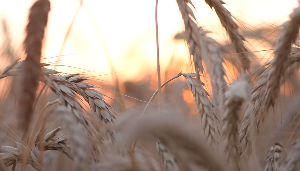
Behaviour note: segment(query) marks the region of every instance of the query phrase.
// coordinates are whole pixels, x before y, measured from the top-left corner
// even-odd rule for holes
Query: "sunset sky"
[[[88,74],[91,75],[108,74],[108,75],[96,78],[111,82],[110,70],[106,54],[103,48],[106,46],[115,66],[117,74],[122,81],[127,80],[139,80],[144,78],[141,73],[154,72],[156,63],[155,30],[154,9],[156,0],[84,0],[84,5],[81,9],[66,44],[60,64],[92,70],[99,71]],[[164,71],[173,53],[176,53],[175,60],[182,65],[177,68],[189,73],[187,49],[183,41],[176,42],[172,39],[176,33],[183,31],[183,22],[177,6],[176,0],[159,0],[159,10],[158,14],[159,22],[159,28],[160,48],[162,71]],[[268,23],[274,23],[278,25],[287,20],[289,14],[297,4],[297,0],[231,0],[226,2],[225,7],[235,16],[240,20],[254,27],[269,26]],[[79,4],[79,0],[51,0],[51,11],[48,25],[44,51],[43,53],[45,57],[52,57],[58,55],[60,49],[67,30]],[[21,44],[24,38],[24,31],[27,20],[28,11],[34,0],[0,0],[0,17],[7,19],[13,43],[18,48],[22,48]],[[228,39],[217,18],[216,14],[206,5],[204,0],[193,0],[197,10],[195,14],[200,24],[215,33],[210,35],[222,43],[226,42]],[[85,71],[80,69],[71,69],[67,67],[59,67],[58,69],[63,72],[76,73]],[[43,61],[46,62],[54,62],[58,58],[54,58]],[[105,46],[101,40],[100,35],[105,42]],[[254,48],[260,49],[259,45]]]

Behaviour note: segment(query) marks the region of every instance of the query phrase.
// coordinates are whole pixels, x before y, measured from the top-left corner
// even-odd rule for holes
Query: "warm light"
[[[188,105],[190,110],[193,110],[188,112],[190,113],[196,114],[197,109],[196,108],[195,100],[191,91],[189,90],[191,89],[183,89],[182,94],[184,100]]]

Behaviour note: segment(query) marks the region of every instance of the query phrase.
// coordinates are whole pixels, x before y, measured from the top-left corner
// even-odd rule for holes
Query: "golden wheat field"
[[[298,71],[300,67],[300,43],[299,38],[300,16],[300,1],[294,0],[234,0],[230,1],[214,0],[107,0],[12,0],[8,1],[0,0],[0,152],[0,171],[74,171],[252,171],[300,171],[300,76]]]

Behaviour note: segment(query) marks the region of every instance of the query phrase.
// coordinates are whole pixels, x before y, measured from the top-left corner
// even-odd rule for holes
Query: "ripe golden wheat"
[[[216,13],[231,42],[234,52],[233,58],[239,61],[236,66],[238,79],[230,82],[229,73],[225,70],[227,54],[221,44],[209,36],[211,32],[200,25],[195,15],[196,7],[191,0],[176,0],[182,17],[185,30],[184,35],[189,51],[192,73],[185,73],[181,72],[165,82],[152,96],[143,110],[136,112],[129,108],[124,111],[123,101],[120,112],[108,102],[100,86],[92,83],[93,79],[89,79],[80,74],[68,74],[62,73],[55,69],[49,69],[49,64],[40,62],[41,56],[51,3],[49,0],[36,0],[30,9],[24,44],[25,59],[12,61],[0,74],[1,81],[9,77],[18,78],[22,81],[17,87],[20,93],[15,93],[17,102],[5,97],[3,104],[11,103],[14,107],[12,114],[17,113],[17,121],[8,125],[6,121],[11,111],[1,109],[0,146],[0,170],[33,170],[44,171],[64,168],[69,170],[86,171],[195,171],[203,170],[216,171],[234,170],[239,171],[263,170],[268,171],[288,171],[299,170],[300,164],[300,141],[296,129],[286,128],[292,133],[288,139],[272,139],[263,137],[262,132],[275,135],[283,133],[273,128],[282,101],[287,99],[280,94],[280,88],[289,81],[291,76],[296,74],[300,66],[300,49],[297,41],[300,23],[300,6],[296,7],[278,36],[272,60],[259,68],[259,72],[255,71],[253,64],[255,60],[250,59],[250,53],[245,44],[246,40],[238,26],[237,20],[225,7],[225,3],[221,0],[205,0],[206,4]],[[179,82],[185,82],[186,87],[192,95],[196,110],[196,115],[190,115],[190,110],[180,114],[171,104],[163,105],[162,98],[158,100],[163,110],[156,110],[157,106],[152,102],[159,90],[167,84],[172,86],[175,80]],[[50,96],[57,98],[43,106],[41,98],[49,100]],[[299,122],[298,112],[296,116],[285,116],[294,118],[294,122]],[[271,117],[269,113],[274,113],[274,123],[270,124]],[[52,156],[49,163],[46,162],[48,152]],[[42,92],[50,89],[50,95]],[[207,76],[210,80],[209,85],[205,81]],[[39,85],[45,86],[40,91]],[[82,0],[78,11],[83,4]],[[264,153],[259,149],[265,149]],[[171,95],[162,93],[166,96]]]

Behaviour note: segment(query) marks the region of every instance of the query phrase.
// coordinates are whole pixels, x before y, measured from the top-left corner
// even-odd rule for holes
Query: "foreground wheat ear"
[[[191,123],[181,116],[173,115],[172,118],[171,116],[160,113],[158,114],[150,114],[140,117],[131,117],[125,121],[120,123],[114,127],[115,130],[120,131],[123,136],[121,138],[121,142],[127,146],[128,148],[138,139],[148,135],[151,135],[159,139],[162,143],[168,147],[171,153],[177,160],[179,169],[188,171],[205,170],[219,171],[226,170],[223,166],[223,162],[222,158],[214,154],[214,153],[204,139],[193,131],[195,128],[192,123]]]
[[[107,103],[106,103],[102,93],[95,89],[97,86],[91,84],[86,82],[84,82],[85,78],[77,76],[76,74],[64,75],[56,75],[60,73],[50,69],[42,68],[42,73],[39,76],[39,80],[44,83],[57,95],[58,95],[63,105],[64,105],[68,108],[69,112],[73,113],[83,125],[88,125],[88,122],[86,118],[83,114],[83,108],[77,100],[78,95],[82,96],[88,103],[97,115],[100,120],[104,122],[112,122],[115,118],[112,107]],[[12,64],[6,67],[0,75],[0,79],[9,76],[19,76],[22,70],[24,63],[17,60]],[[41,63],[41,68],[48,65]]]
[[[299,154],[300,148],[300,139],[296,140],[292,147],[287,155],[286,159],[284,161],[281,165],[279,170],[282,171],[294,171],[299,170],[300,166],[300,152]]]
[[[249,86],[246,80],[240,80],[233,83],[228,90],[225,95],[225,110],[223,119],[223,123],[222,132],[225,139],[225,151],[228,155],[228,158],[231,162],[236,170],[240,170],[242,169],[240,163],[240,161],[238,152],[239,144],[238,133],[239,113],[242,106],[247,101],[250,96]]]
[[[159,141],[157,141],[156,144],[156,148],[157,148],[159,153],[162,158],[164,166],[166,170],[167,171],[179,171],[179,170],[176,160],[172,154],[170,152],[166,146]]]
[[[24,162],[22,160],[24,154],[28,151],[30,151],[30,155],[28,160],[28,164],[29,164],[34,168],[38,170],[41,168],[41,163],[38,162],[38,158],[41,152],[39,146],[41,142],[43,145],[43,150],[53,150],[61,152],[65,154],[70,158],[72,159],[69,148],[66,145],[66,140],[64,136],[57,136],[57,132],[61,131],[61,127],[59,127],[43,135],[45,135],[40,142],[38,136],[42,133],[40,132],[34,136],[35,140],[35,144],[33,148],[31,149],[28,148],[27,144],[23,144],[22,142],[18,143],[17,142],[17,147],[7,146],[1,146],[1,150],[3,150],[3,153],[0,153],[2,159],[4,163],[7,167],[13,165],[15,166],[18,163]]]
[[[38,81],[41,70],[40,60],[42,49],[42,41],[44,37],[44,31],[48,21],[48,14],[50,10],[50,4],[49,0],[39,0],[34,3],[30,9],[28,20],[28,24],[26,28],[26,37],[24,42],[26,57],[24,64],[22,75],[22,85],[20,86],[21,92],[18,113],[20,119],[20,125],[22,129],[27,130],[28,126],[30,122],[33,111],[33,105],[35,100],[36,92],[38,85]]]
[[[138,152],[135,151],[135,152],[128,154],[120,156],[121,155],[110,154],[106,155],[103,159],[103,162],[101,163],[96,164],[92,164],[91,169],[91,171],[100,171],[98,170],[105,171],[155,171],[162,171],[162,170],[158,162],[152,157],[148,155],[142,154]]]
[[[269,155],[267,159],[267,165],[265,167],[264,171],[279,171],[280,161],[283,149],[283,148],[282,144],[279,143],[275,143],[274,146],[272,146],[268,149]]]

